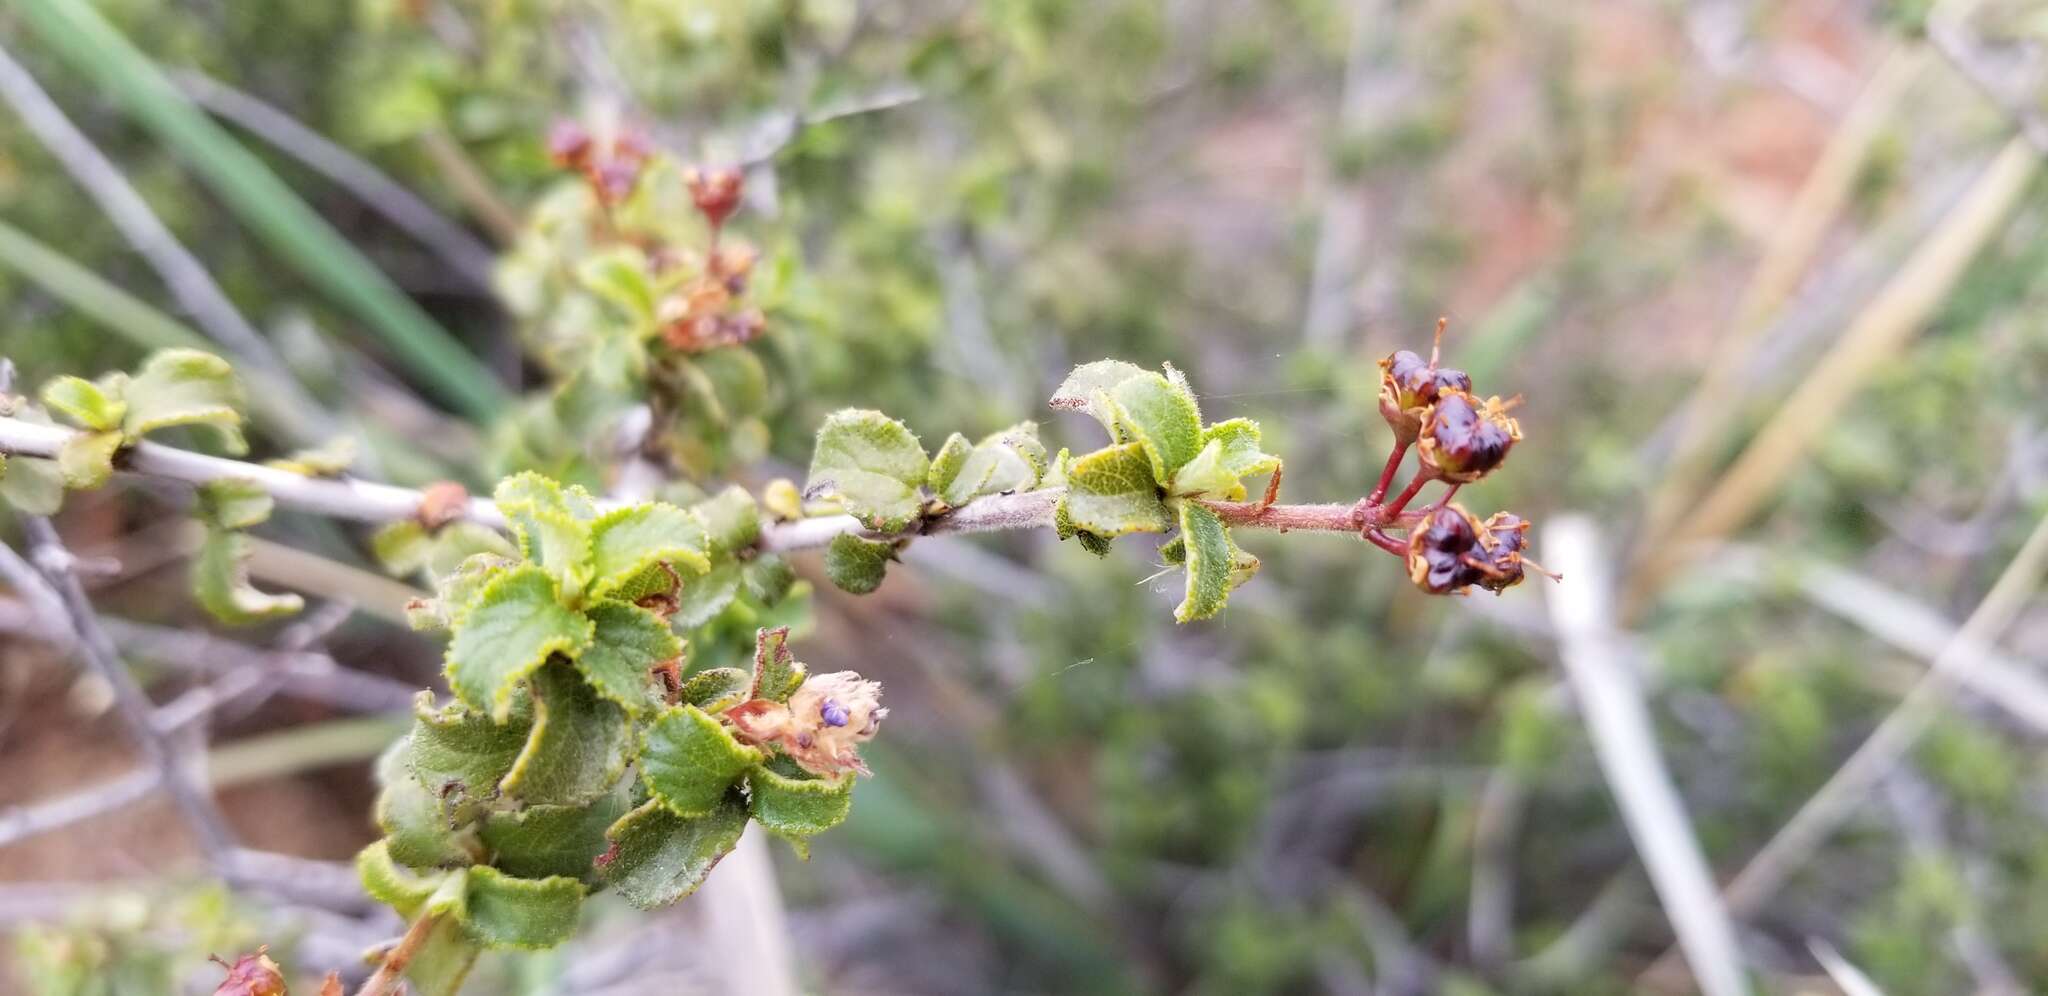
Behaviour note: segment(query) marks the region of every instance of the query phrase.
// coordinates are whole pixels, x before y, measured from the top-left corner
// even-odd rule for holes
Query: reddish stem
[[[1266,505],[1260,502],[1205,501],[1201,502],[1227,524],[1282,531],[1297,530],[1353,532],[1358,529],[1358,522],[1354,515],[1354,506],[1349,504],[1318,504],[1308,505],[1280,504]]]
[[[387,952],[375,973],[358,990],[356,996],[388,996],[399,991],[403,974],[413,957],[429,936],[439,920],[438,914],[423,911],[397,943]]]
[[[1430,506],[1424,510],[1424,515],[1431,513],[1449,504],[1462,485],[1462,483],[1450,483],[1444,493]]]
[[[1361,533],[1365,539],[1384,550],[1397,556],[1405,558],[1408,553],[1408,546],[1400,540],[1387,534],[1380,527],[1373,527],[1365,530]]]
[[[1392,520],[1398,517],[1406,506],[1425,485],[1435,478],[1425,470],[1418,472],[1401,493],[1385,506],[1383,514],[1385,519]]]
[[[1375,487],[1365,501],[1369,504],[1377,504],[1383,499],[1411,444],[1410,442],[1398,442],[1392,450]]]

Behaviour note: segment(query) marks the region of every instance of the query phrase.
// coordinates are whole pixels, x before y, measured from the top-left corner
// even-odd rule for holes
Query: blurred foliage
[[[1037,415],[1049,448],[1090,445],[1095,428],[1037,407],[1068,367],[1109,354],[1188,368],[1210,417],[1256,416],[1288,463],[1288,499],[1346,501],[1370,487],[1387,437],[1373,406],[1379,356],[1420,345],[1436,314],[1453,316],[1448,355],[1500,393],[1528,392],[1522,455],[1482,489],[1487,505],[1599,514],[1620,554],[1679,404],[1838,108],[1804,103],[1765,71],[1775,45],[1832,53],[1849,80],[1925,15],[1923,2],[1751,9],[1732,63],[1666,7],[1439,2],[1389,7],[1353,46],[1353,5],[1317,0],[1256,3],[531,0],[208,6],[109,0],[98,7],[162,63],[193,66],[270,100],[482,229],[492,200],[530,220],[504,258],[499,299],[482,296],[273,149],[264,157],[526,395],[518,415],[493,426],[389,422],[379,344],[287,276],[146,135],[17,31],[0,32],[255,319],[317,357],[300,368],[325,401],[387,431],[366,460],[418,446],[473,483],[529,468],[596,489],[616,483],[618,429],[650,383],[626,315],[561,263],[591,255],[573,236],[597,209],[587,188],[549,162],[545,138],[559,118],[641,126],[674,163],[754,161],[736,233],[760,251],[750,294],[767,324],[656,415],[683,443],[647,453],[684,477],[665,497],[693,502],[725,481],[795,476],[826,413],[852,404],[897,413],[923,438],[980,437]],[[793,894],[820,909],[869,891],[930,897],[941,908],[879,948],[837,952],[834,971],[857,977],[965,937],[944,978],[900,979],[896,991],[1300,993],[1334,988],[1327,971],[1385,972],[1387,922],[1359,913],[1358,894],[1376,897],[1407,944],[1444,968],[1439,991],[1623,992],[1672,938],[1647,898],[1623,920],[1614,948],[1565,979],[1468,960],[1469,864],[1481,783],[1500,769],[1529,793],[1512,853],[1514,958],[1544,953],[1636,859],[1553,673],[1538,595],[1524,588],[1482,609],[1425,602],[1363,547],[1296,536],[1247,539],[1265,565],[1225,625],[1174,632],[1162,617],[1179,592],[1139,550],[1098,565],[1069,545],[1008,537],[985,545],[1043,586],[890,580],[871,602],[775,596],[789,579],[734,575],[693,640],[693,670],[741,663],[757,627],[796,621],[924,706],[900,711],[857,814],[789,879]],[[1959,619],[2048,503],[2037,423],[2048,377],[2043,191],[2035,189],[1920,337],[1884,366],[1745,539],[1776,555],[1849,565]],[[1824,933],[1890,993],[1949,993],[1971,985],[1947,935],[1977,923],[2023,980],[2048,980],[2039,734],[1967,699],[1919,746],[1910,768],[1945,839],[1932,847],[1874,803],[1753,926],[1774,971],[1811,976],[1803,939]],[[1667,758],[1717,869],[1738,869],[1898,700],[1897,674],[1922,667],[1780,586],[1728,579],[1707,565],[1677,583],[1640,622],[1640,646]],[[1953,73],[1930,71],[1867,166],[1829,256],[1744,371],[1730,455],[1775,405],[2009,126]],[[162,287],[28,134],[0,130],[0,215],[160,307]],[[0,273],[8,352],[29,379],[134,366],[145,346],[110,336],[9,269]],[[1340,348],[1305,347],[1300,321],[1323,230],[1346,210],[1366,231]],[[982,769],[1000,764],[1079,856],[1058,873]],[[2039,12],[1994,2],[1984,30],[2002,41],[2040,41]],[[695,214],[649,204],[647,224],[678,245],[703,241]],[[839,112],[898,86],[917,95],[880,111]],[[1367,112],[1337,112],[1351,75]],[[647,197],[680,194],[667,172],[647,180]],[[705,397],[732,416],[705,435]],[[451,145],[486,186],[450,171]]]

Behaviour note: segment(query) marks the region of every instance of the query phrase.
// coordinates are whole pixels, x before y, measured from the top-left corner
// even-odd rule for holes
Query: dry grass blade
[[[1791,297],[1852,192],[1898,104],[1932,61],[1922,46],[1899,46],[1887,54],[1842,120],[1794,198],[1743,293],[1726,334],[1717,343],[1701,379],[1679,410],[1679,431],[1664,474],[1651,493],[1641,536],[1660,536],[1685,508],[1708,470],[1709,445],[1726,429],[1733,401],[1739,396],[1736,380],[1755,342],[1780,308]]]
[[[1640,610],[1662,585],[1712,541],[1740,526],[1772,495],[1883,360],[1895,354],[1947,296],[1972,260],[2001,228],[2039,170],[2040,155],[2025,138],[2013,138],[1957,206],[1868,305],[1695,508],[1665,535],[1629,585],[1624,618]]]
[[[2043,569],[2048,566],[2048,517],[2044,517],[1958,632],[1932,664],[1929,671],[1851,756],[1766,844],[1728,886],[1724,894],[1728,908],[1740,917],[1756,913],[1841,823],[1867,798],[1869,792],[1912,748],[1946,702],[1952,687],[1968,684],[1992,655],[1992,645],[2038,590]],[[1673,967],[1669,951],[1644,973],[1647,979]]]
[[[1716,891],[1711,871],[1663,759],[1637,677],[1624,661],[1611,616],[1610,573],[1598,547],[1598,525],[1581,515],[1556,519],[1544,533],[1542,546],[1552,565],[1571,580],[1548,591],[1550,611],[1560,639],[1560,657],[1588,729],[1599,763],[1701,991],[1708,996],[1734,996],[1748,991],[1733,925]]]

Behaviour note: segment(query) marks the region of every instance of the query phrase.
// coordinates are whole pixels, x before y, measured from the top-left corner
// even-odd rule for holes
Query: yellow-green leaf
[[[555,579],[538,566],[524,565],[504,572],[488,583],[460,618],[445,658],[445,672],[454,691],[468,706],[487,711],[501,723],[510,716],[513,692],[519,681],[542,666],[551,654],[561,653],[573,658],[590,642],[594,628],[590,620],[559,603]]]
[[[208,353],[186,349],[168,349],[152,354],[126,387],[127,408],[123,421],[123,432],[131,441],[158,429],[182,425],[208,424],[217,432],[225,449],[236,455],[247,451],[247,445],[240,432],[243,393],[229,363]]]
[[[1105,539],[1135,532],[1164,532],[1169,526],[1168,511],[1160,499],[1147,454],[1141,443],[1134,442],[1106,448],[1071,460],[1066,467],[1067,492],[1061,503],[1070,526]]]
[[[667,503],[653,502],[621,508],[600,516],[590,527],[591,560],[591,596],[601,597],[655,563],[666,562],[684,576],[707,573],[711,565],[707,552],[709,542],[702,522],[694,513]]]
[[[478,866],[468,870],[465,906],[458,919],[472,939],[486,948],[546,949],[561,944],[574,934],[586,889],[579,880],[563,876],[533,879],[515,877],[488,866]]]
[[[921,503],[920,491],[928,479],[929,461],[917,438],[903,424],[876,411],[848,409],[828,415],[818,434],[809,474],[809,489],[835,496],[849,512],[870,528],[888,533],[901,530],[919,515]]]
[[[746,802],[738,792],[731,792],[708,815],[691,818],[678,816],[658,801],[651,801],[623,817],[606,832],[613,848],[600,858],[600,873],[628,903],[645,910],[669,905],[697,890],[714,865],[737,844],[749,818]]]
[[[525,805],[584,805],[604,795],[622,778],[629,759],[632,733],[622,708],[599,697],[568,662],[557,661],[542,666],[529,680],[533,698],[533,727],[525,746],[499,785],[501,792]]]
[[[577,665],[599,694],[636,716],[663,704],[652,688],[651,667],[678,658],[682,652],[682,643],[663,620],[646,610],[621,602],[604,600],[585,611],[594,626],[591,642],[577,658]]]
[[[646,728],[640,761],[642,778],[652,796],[677,815],[690,817],[706,815],[716,808],[740,775],[763,760],[760,750],[739,743],[720,721],[692,705],[683,705],[666,711]]]
[[[209,528],[193,560],[192,581],[197,600],[215,618],[228,625],[248,625],[294,614],[304,607],[301,597],[293,593],[273,594],[263,592],[249,585],[246,568],[248,538],[237,532]]]
[[[64,486],[74,490],[92,490],[101,487],[110,479],[113,469],[113,458],[124,442],[118,431],[81,432],[66,439],[60,447],[56,463],[61,474]]]

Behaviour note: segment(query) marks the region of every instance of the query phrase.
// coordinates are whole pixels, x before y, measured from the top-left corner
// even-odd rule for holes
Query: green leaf
[[[752,688],[752,676],[743,670],[732,666],[704,670],[691,676],[683,682],[679,692],[680,701],[714,715],[746,700]]]
[[[1168,511],[1159,496],[1146,452],[1141,444],[1135,442],[1106,448],[1072,460],[1066,467],[1067,491],[1060,505],[1072,527],[1105,539],[1136,532],[1164,532],[1168,527]]]
[[[956,432],[949,435],[942,446],[932,457],[927,477],[927,486],[934,493],[944,495],[959,474],[974,446],[964,435]]]
[[[375,822],[385,836],[390,858],[404,865],[420,868],[440,867],[467,864],[473,860],[469,845],[470,827],[451,820],[444,809],[441,799],[407,772],[387,781],[379,795],[374,812]]]
[[[393,861],[386,841],[379,840],[365,847],[355,858],[355,867],[365,892],[373,899],[392,908],[402,916],[410,919],[423,909],[450,875],[446,872],[418,873]]]
[[[1178,495],[1203,495],[1218,499],[1243,501],[1247,491],[1241,481],[1246,476],[1272,473],[1282,465],[1280,459],[1260,449],[1260,427],[1250,419],[1236,418],[1212,425],[1202,431],[1203,447],[1194,458],[1175,472],[1171,491]]]
[[[501,792],[528,805],[583,805],[606,793],[621,779],[628,763],[633,735],[622,708],[599,697],[570,664],[557,660],[538,669],[529,680],[533,695],[534,722],[527,744],[499,785]]]
[[[876,411],[847,409],[828,416],[818,434],[809,474],[809,490],[835,495],[848,512],[876,531],[893,532],[903,529],[921,513],[920,491],[929,474],[929,462],[916,437],[901,423]]]
[[[586,806],[537,805],[515,811],[487,813],[478,837],[491,854],[491,865],[523,878],[571,877],[594,883],[597,879],[594,861],[606,848],[605,830],[631,808],[631,783],[623,781],[614,790]]]
[[[229,625],[249,625],[293,614],[303,609],[303,600],[296,593],[268,594],[248,584],[246,568],[248,538],[237,532],[208,529],[192,564],[192,581],[197,601],[215,618]]]
[[[681,573],[702,575],[712,566],[706,553],[709,543],[703,524],[694,513],[666,503],[653,502],[617,509],[598,518],[590,527],[592,597],[601,597],[655,563],[667,562]]]
[[[1181,537],[1184,542],[1186,580],[1184,601],[1176,608],[1175,618],[1179,622],[1210,618],[1223,608],[1231,589],[1244,579],[1239,573],[1239,553],[1224,524],[1214,513],[1195,500],[1180,502]]]
[[[1124,381],[1107,393],[1126,438],[1141,443],[1150,463],[1154,481],[1162,486],[1170,481],[1174,472],[1196,456],[1202,444],[1199,412],[1192,396],[1174,385],[1161,375],[1148,372]]]
[[[503,479],[493,493],[495,502],[511,524],[525,556],[548,570],[566,594],[581,594],[592,576],[591,519],[594,510],[586,499],[577,497],[577,489],[564,489],[550,479],[529,471]]]
[[[786,773],[765,765],[752,771],[748,777],[750,807],[753,818],[767,830],[790,841],[803,855],[808,856],[808,837],[835,827],[845,819],[850,810],[854,777],[850,772],[831,779],[808,775],[790,764]]]
[[[620,246],[587,257],[576,269],[577,280],[588,290],[617,306],[640,327],[651,327],[655,320],[657,295],[649,277],[648,261],[644,253],[632,246]]]
[[[764,606],[773,606],[782,601],[790,592],[798,579],[794,571],[783,557],[772,555],[760,555],[742,564],[740,578],[744,590]]]
[[[228,530],[248,529],[267,520],[274,509],[274,500],[262,486],[253,481],[239,478],[224,478],[205,483],[197,489],[195,511],[198,518],[212,528]]]
[[[408,996],[457,996],[481,951],[457,920],[449,918],[437,922],[431,929],[426,940],[415,953],[405,972],[408,985]]]
[[[54,460],[16,456],[0,462],[0,499],[21,512],[34,515],[53,515],[61,508],[64,492],[63,472]]]
[[[44,385],[40,395],[45,404],[63,414],[86,429],[95,432],[104,432],[118,429],[128,408],[120,390],[109,390],[96,383],[74,376],[65,375],[56,378]],[[109,387],[125,387],[125,377],[109,382]]]
[[[651,688],[651,667],[680,657],[683,645],[665,622],[649,611],[618,601],[603,601],[585,610],[594,627],[591,642],[576,659],[577,666],[599,694],[623,708],[634,717],[663,704]]]
[[[576,878],[557,876],[539,879],[513,877],[487,865],[469,869],[465,909],[459,919],[470,937],[486,948],[546,949],[563,943],[574,934],[586,889]]]
[[[339,435],[316,447],[298,449],[285,457],[264,461],[265,466],[309,477],[330,478],[344,476],[354,462],[357,454],[357,442],[354,436]]]
[[[1049,400],[1049,405],[1056,409],[1083,411],[1095,418],[1114,436],[1118,432],[1116,412],[1104,400],[1109,393],[1124,381],[1148,373],[1144,368],[1120,360],[1106,359],[1082,365],[1074,369]]]
[[[719,720],[688,704],[666,711],[645,729],[640,763],[642,779],[652,796],[677,815],[689,817],[706,815],[716,808],[740,775],[764,759],[760,750],[739,743]]]
[[[692,580],[685,584],[680,595],[678,610],[671,616],[673,623],[687,630],[694,629],[709,622],[731,605],[738,593],[741,583],[742,565],[735,560],[723,559],[706,575]]]
[[[151,354],[126,389],[127,409],[123,422],[124,434],[132,441],[160,428],[198,424],[212,425],[220,437],[224,448],[234,454],[246,453],[247,445],[240,432],[243,393],[228,362],[212,354],[187,349],[170,349]]]
[[[436,596],[431,599],[415,601],[407,605],[407,621],[416,630],[446,629],[456,624],[478,600],[486,587],[517,564],[516,560],[496,554],[484,553],[469,556],[454,570],[440,576],[436,583]]]
[[[785,626],[769,629],[762,629],[757,632],[752,697],[785,703],[802,684],[808,675],[805,666],[796,660],[787,645],[789,629]]]
[[[445,658],[445,672],[454,691],[467,705],[489,712],[501,723],[509,716],[513,691],[520,680],[537,669],[555,652],[574,657],[591,641],[594,626],[589,619],[559,604],[555,580],[539,567],[527,565],[503,572],[484,587],[472,605],[461,615]]]
[[[831,540],[824,557],[824,567],[827,575],[834,585],[852,594],[868,594],[877,589],[883,581],[887,565],[895,559],[895,544],[887,541],[868,540],[849,533],[841,533]]]
[[[710,552],[718,556],[728,556],[758,541],[761,526],[759,509],[754,497],[738,485],[732,485],[710,498],[693,505],[690,509],[697,515],[707,534]]]
[[[680,817],[657,801],[651,801],[618,820],[606,834],[613,847],[600,861],[600,872],[628,903],[645,910],[669,905],[697,890],[714,865],[737,845],[749,818],[745,800],[734,791],[707,815],[693,818]]]
[[[113,458],[124,442],[120,432],[103,432],[82,432],[68,437],[61,445],[56,462],[64,486],[74,490],[92,490],[103,486],[110,478],[113,471]]]
[[[979,496],[1029,490],[1038,485],[1046,469],[1046,450],[1038,438],[1036,424],[1027,422],[987,437],[975,446],[950,484],[940,492],[948,504],[957,507]]]
[[[513,722],[499,723],[456,702],[437,710],[432,692],[421,691],[414,701],[415,721],[404,756],[404,766],[421,785],[442,802],[444,811],[461,815],[497,798],[500,784],[528,742],[533,720],[523,695]]]

